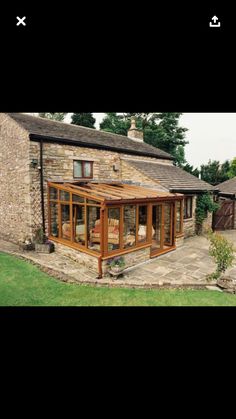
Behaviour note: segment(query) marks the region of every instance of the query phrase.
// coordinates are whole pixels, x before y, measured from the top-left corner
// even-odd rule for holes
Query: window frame
[[[184,212],[184,199],[180,199],[175,201],[175,236],[178,237],[183,235],[183,230]],[[180,204],[180,230],[181,231],[177,232],[177,202],[181,203]]]
[[[195,196],[191,195],[185,195],[184,198],[184,208],[183,212],[184,220],[189,220],[193,218],[193,197]],[[191,202],[190,200],[191,203],[190,208],[190,216],[188,216],[187,211],[187,203],[190,198]]]
[[[95,162],[88,160],[73,160],[73,178],[76,179],[93,179],[93,163]],[[82,175],[81,177],[75,176],[75,163],[81,163],[81,167]],[[90,172],[91,176],[85,176],[85,164],[88,163],[90,164]]]

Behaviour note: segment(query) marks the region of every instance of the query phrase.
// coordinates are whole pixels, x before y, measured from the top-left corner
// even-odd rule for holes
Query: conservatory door
[[[152,238],[151,255],[154,256],[160,253],[164,253],[168,251],[173,249],[174,245],[174,233],[173,235],[174,227],[174,204],[167,202],[165,203],[160,203],[156,205],[152,205]]]

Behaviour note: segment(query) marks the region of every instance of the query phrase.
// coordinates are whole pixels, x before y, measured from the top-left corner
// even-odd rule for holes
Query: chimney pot
[[[141,142],[143,142],[143,131],[138,129],[136,126],[136,120],[133,116],[131,119],[131,126],[128,132],[128,138],[129,138],[134,141]]]

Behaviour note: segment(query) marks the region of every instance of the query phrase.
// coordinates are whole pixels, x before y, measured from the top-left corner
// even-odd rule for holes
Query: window
[[[138,241],[139,243],[143,243],[146,242],[147,238],[147,206],[145,205],[140,205],[138,209],[138,215],[139,219],[138,222]]]
[[[136,206],[132,205],[126,205],[128,206],[124,206],[124,215],[123,236],[123,248],[127,248],[135,246],[136,242]]]
[[[100,207],[87,206],[87,229],[88,245],[88,249],[100,252],[101,232]]]
[[[176,201],[176,234],[182,234],[183,230],[182,217],[182,201]]]
[[[188,198],[188,196],[184,198],[184,219],[187,219],[192,218],[192,200],[193,198],[189,196]]]
[[[70,205],[67,205],[61,204],[61,212],[62,230],[62,238],[67,240],[71,240],[71,232],[70,213]]]
[[[83,246],[85,246],[86,242],[86,235],[85,208],[83,205],[79,205],[73,204],[73,223],[74,233],[73,237],[75,242]]]
[[[74,161],[74,178],[92,178],[93,176],[93,162],[89,161]]]
[[[50,234],[54,237],[58,237],[59,235],[59,228],[58,211],[58,204],[53,202],[54,203],[50,203]]]
[[[109,208],[108,211],[108,252],[119,249],[120,247],[120,208]]]

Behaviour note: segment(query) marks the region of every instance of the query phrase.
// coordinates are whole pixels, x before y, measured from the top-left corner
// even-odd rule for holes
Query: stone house
[[[137,129],[133,120],[127,137],[74,125],[54,121],[19,113],[0,113],[0,237],[10,241],[19,242],[28,237],[33,237],[36,229],[42,227],[49,238],[55,242],[56,250],[68,255],[101,275],[107,270],[108,262],[115,256],[123,256],[128,267],[144,261],[150,258],[174,249],[183,242],[183,238],[195,234],[195,218],[196,198],[198,194],[207,191],[214,192],[212,186],[175,166],[171,155],[143,142],[143,132]],[[206,221],[211,224],[211,218]]]

